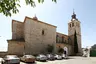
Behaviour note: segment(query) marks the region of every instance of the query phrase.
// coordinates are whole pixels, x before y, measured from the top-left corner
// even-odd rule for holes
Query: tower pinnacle
[[[36,17],[36,13],[35,16],[33,18],[34,20],[38,20],[37,15]]]
[[[71,15],[72,19],[77,19],[76,16],[75,11],[74,13],[74,8],[73,10],[73,14],[72,17]]]
[[[74,9],[73,10],[73,14],[75,14]]]

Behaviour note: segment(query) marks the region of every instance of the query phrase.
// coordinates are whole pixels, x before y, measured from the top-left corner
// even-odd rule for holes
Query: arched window
[[[70,37],[68,37],[68,43],[71,43],[72,42]]]
[[[62,43],[64,43],[64,36],[62,36]]]
[[[74,23],[72,23],[72,28],[74,25]]]

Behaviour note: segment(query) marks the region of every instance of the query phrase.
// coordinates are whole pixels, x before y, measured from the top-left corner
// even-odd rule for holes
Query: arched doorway
[[[68,47],[66,45],[63,49],[66,51],[66,52],[68,56]]]

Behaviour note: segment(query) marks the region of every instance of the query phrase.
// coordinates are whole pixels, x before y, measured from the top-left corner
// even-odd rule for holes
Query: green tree
[[[48,53],[52,53],[54,49],[54,46],[52,45],[48,45],[47,49]]]
[[[2,13],[6,16],[12,16],[10,15],[15,14],[19,12],[18,7],[22,7],[20,5],[20,0],[0,0],[0,13]],[[30,6],[35,7],[36,6],[35,1],[36,0],[25,0],[27,6],[28,5],[32,5]],[[38,3],[43,3],[45,1],[43,0],[38,0]],[[56,0],[51,0],[54,2],[56,2]]]
[[[63,48],[59,47],[58,51],[61,55],[64,51]]]
[[[96,50],[96,44],[94,44],[91,48],[92,50]]]
[[[96,44],[95,44],[91,47],[90,52],[90,56],[96,57]]]
[[[90,52],[90,56],[96,57],[96,44],[95,44],[91,47]]]
[[[75,30],[74,37],[74,52],[75,54],[78,53],[78,46],[77,39],[76,32]]]

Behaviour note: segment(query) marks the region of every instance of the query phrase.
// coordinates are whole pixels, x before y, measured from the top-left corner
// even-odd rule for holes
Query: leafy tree
[[[96,44],[95,44],[91,47],[90,52],[90,56],[96,57]]]
[[[2,13],[6,16],[11,16],[13,12],[14,15],[15,14],[19,12],[18,7],[22,7],[20,5],[20,0],[0,0],[0,13]],[[34,0],[25,0],[26,4],[27,5],[31,5],[33,7],[37,6],[36,5]],[[43,3],[45,1],[43,0],[38,0],[38,3]],[[56,0],[51,0],[54,2],[56,2]]]
[[[96,50],[96,44],[94,44],[91,48],[92,50]]]
[[[58,51],[59,53],[63,53],[64,52],[63,48],[59,47]]]
[[[52,53],[54,49],[54,46],[52,45],[48,45],[47,49],[48,53]]]
[[[77,39],[76,32],[75,30],[74,39],[74,52],[75,54],[78,53],[78,46]]]

